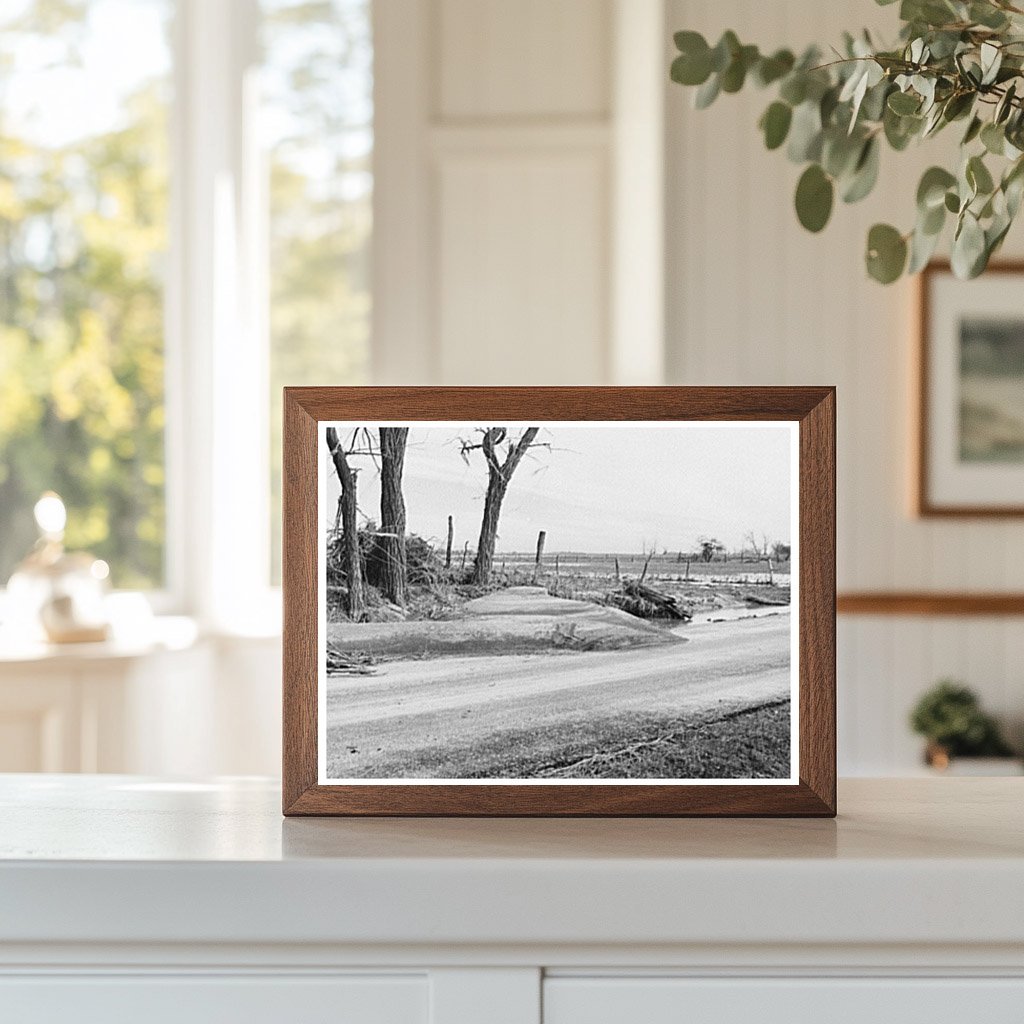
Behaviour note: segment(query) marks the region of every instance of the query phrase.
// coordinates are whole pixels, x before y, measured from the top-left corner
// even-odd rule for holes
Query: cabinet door
[[[52,1024],[59,1021],[92,1024],[272,1024],[428,1024],[428,988],[425,976],[221,976],[105,976],[90,977],[44,976],[0,979],[0,1020],[29,1024]]]
[[[961,1024],[967,1021],[983,1021],[987,1024],[1020,1024],[1024,1019],[1024,979],[878,979],[818,978],[790,979],[586,978],[552,977],[544,985],[544,1024],[735,1024],[742,1021],[756,1021],[760,1024],[793,1024],[802,1020],[825,1024]]]

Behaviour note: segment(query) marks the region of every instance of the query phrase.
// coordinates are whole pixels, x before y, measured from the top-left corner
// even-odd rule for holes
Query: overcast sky
[[[690,423],[665,425],[545,426],[536,440],[552,447],[532,450],[516,470],[501,511],[498,551],[531,551],[540,529],[547,530],[546,550],[632,553],[647,549],[690,550],[700,536],[714,536],[731,549],[738,549],[747,530],[790,544],[790,424],[727,425]],[[404,476],[408,531],[443,544],[449,513],[455,517],[455,548],[477,540],[487,475],[482,452],[470,452],[466,464],[460,453],[460,438],[480,439],[479,424],[414,425],[410,429]],[[377,471],[369,457],[352,460],[359,468],[360,521],[379,518],[380,489]],[[321,523],[333,523],[339,488],[324,442],[320,441],[326,489]],[[340,436],[347,441],[355,425],[337,424]]]

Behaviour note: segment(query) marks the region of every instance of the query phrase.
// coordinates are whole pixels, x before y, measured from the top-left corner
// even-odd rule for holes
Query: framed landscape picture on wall
[[[923,516],[1024,516],[1024,264],[991,264],[982,277],[964,282],[955,277],[947,264],[937,263],[925,268],[920,283],[917,479],[917,512]]]
[[[425,815],[834,814],[834,392],[828,388],[295,388],[285,394],[284,598],[285,602],[284,805],[287,814]]]

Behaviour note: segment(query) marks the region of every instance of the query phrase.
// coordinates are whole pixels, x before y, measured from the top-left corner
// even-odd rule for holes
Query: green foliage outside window
[[[110,564],[114,584],[121,587],[154,587],[163,582],[164,514],[164,362],[160,263],[166,248],[168,75],[157,71],[135,81],[107,122],[75,124],[72,91],[83,88],[96,56],[89,51],[94,16],[103,3],[60,3],[32,0],[0,20],[0,586],[36,538],[30,509],[44,490],[57,489],[69,507],[67,545],[91,550]],[[159,50],[160,36],[147,42]],[[62,119],[59,107],[72,107]]]
[[[174,0],[12,0],[0,10],[0,587],[36,538],[31,508],[43,490],[58,490],[68,506],[68,546],[87,549],[109,562],[114,586],[152,588],[164,582],[165,531],[163,270],[167,257],[171,30]],[[279,565],[280,453],[280,390],[285,384],[363,382],[367,372],[370,300],[369,243],[371,229],[372,65],[369,0],[263,0],[263,124],[269,176],[269,299],[272,567]]]
[[[371,292],[369,275],[372,187],[372,47],[369,0],[264,0],[263,67],[265,140],[270,157],[270,244],[271,572],[276,582],[280,566],[281,450],[281,390],[285,385],[365,383],[368,373]]]

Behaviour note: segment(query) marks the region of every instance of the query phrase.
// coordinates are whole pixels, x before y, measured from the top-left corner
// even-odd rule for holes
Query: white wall
[[[878,192],[854,207],[839,205],[822,235],[810,236],[796,223],[791,196],[800,170],[780,152],[766,153],[755,123],[771,97],[757,89],[719,98],[708,111],[692,110],[690,90],[667,86],[667,373],[670,384],[836,384],[839,390],[838,553],[840,590],[1024,590],[1024,525],[1019,521],[921,521],[909,513],[913,285],[906,281],[886,289],[866,279],[861,258],[868,226],[883,219],[910,228],[917,180],[925,166],[944,159],[951,141],[941,138],[904,154],[885,153]],[[920,746],[905,727],[907,712],[919,693],[943,674],[964,678],[1019,729],[1024,715],[1024,621],[1017,619],[842,618],[839,625],[840,767],[843,773],[895,774],[914,767]],[[716,40],[725,27],[764,47],[836,42],[843,28],[884,27],[876,38],[894,38],[895,8],[880,9],[866,0],[776,0],[771,4],[750,0],[668,0],[668,29],[693,28]],[[1019,230],[1008,239],[1006,254],[1019,255],[1024,248]]]

